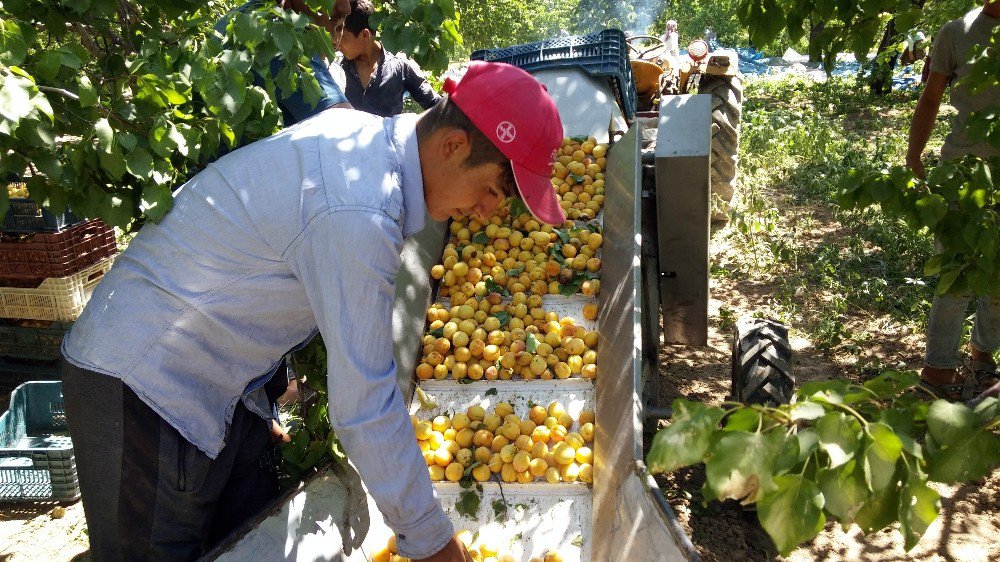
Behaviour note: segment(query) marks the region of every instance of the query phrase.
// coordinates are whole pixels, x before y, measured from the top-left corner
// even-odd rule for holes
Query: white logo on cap
[[[513,124],[508,121],[503,121],[498,124],[496,131],[498,140],[505,143],[510,143],[516,138],[516,130]]]

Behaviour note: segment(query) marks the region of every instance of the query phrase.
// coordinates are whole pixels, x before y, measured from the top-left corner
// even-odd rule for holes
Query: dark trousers
[[[214,461],[190,443],[118,379],[79,368],[65,361],[62,375],[65,410],[73,444],[93,559],[98,562],[125,560],[194,560],[251,516],[255,515],[278,494],[276,459],[270,437],[270,423],[250,412],[240,403],[235,412],[226,446]]]

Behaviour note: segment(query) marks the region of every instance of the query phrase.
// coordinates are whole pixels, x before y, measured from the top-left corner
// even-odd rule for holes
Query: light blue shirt
[[[62,346],[66,359],[83,368],[117,377],[188,440],[214,459],[223,447],[234,409],[251,382],[273,371],[284,353],[310,339],[318,328],[328,348],[330,419],[341,441],[387,521],[400,537],[400,551],[418,559],[436,553],[452,537],[453,527],[437,501],[396,380],[391,327],[394,288],[404,237],[423,229],[425,209],[414,114],[385,119],[350,109],[332,109],[222,157],[185,184],[176,194],[174,207],[160,224],[146,224],[99,285]]]

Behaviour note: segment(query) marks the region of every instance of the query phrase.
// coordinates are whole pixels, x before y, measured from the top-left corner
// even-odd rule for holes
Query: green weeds
[[[894,92],[887,97],[874,97],[852,79],[834,79],[822,84],[795,77],[779,81],[751,81],[747,84],[741,144],[740,202],[732,208],[729,235],[740,252],[725,267],[726,275],[753,275],[775,281],[768,303],[769,313],[789,321],[822,351],[832,351],[844,345],[855,346],[869,337],[853,320],[879,319],[915,329],[924,322],[935,283],[923,278],[923,264],[932,254],[932,240],[924,233],[915,233],[904,224],[875,211],[843,211],[835,202],[836,185],[849,169],[876,170],[903,162],[909,123],[918,94]],[[937,127],[930,146],[936,150],[947,128]]]

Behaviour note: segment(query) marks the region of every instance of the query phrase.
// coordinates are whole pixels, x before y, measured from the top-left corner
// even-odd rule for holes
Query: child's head
[[[535,217],[548,224],[559,225],[566,219],[551,183],[552,159],[562,140],[562,125],[554,102],[541,84],[525,71],[506,64],[473,62],[460,82],[446,80],[444,89],[448,96],[422,115],[417,129],[426,207],[432,218],[441,220],[450,216],[476,215],[486,220],[505,197],[518,194]]]
[[[343,35],[339,45],[339,49],[347,60],[351,60],[368,51],[375,40],[374,30],[370,27],[369,18],[374,12],[374,6],[370,0],[351,0],[350,4],[351,8],[350,14],[346,17]]]

